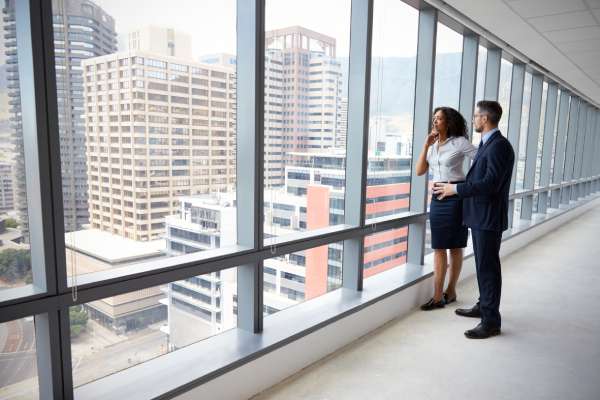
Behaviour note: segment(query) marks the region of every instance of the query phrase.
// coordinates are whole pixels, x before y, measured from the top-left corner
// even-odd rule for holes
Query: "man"
[[[474,131],[482,133],[480,145],[464,183],[455,184],[435,183],[433,191],[440,199],[456,194],[464,199],[463,210],[463,221],[471,230],[480,298],[478,302],[471,309],[456,309],[456,314],[467,317],[481,318],[481,323],[474,328],[465,332],[465,337],[473,339],[483,339],[500,334],[501,318],[499,311],[501,288],[501,268],[499,254],[502,232],[508,228],[508,197],[514,161],[514,152],[510,142],[498,131],[498,124],[502,114],[502,108],[497,101],[478,101],[473,118]]]

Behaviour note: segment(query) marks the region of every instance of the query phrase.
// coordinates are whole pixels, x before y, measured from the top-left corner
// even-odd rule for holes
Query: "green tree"
[[[27,283],[31,283],[31,269],[30,254],[29,250],[23,249],[6,249],[0,252],[0,278],[6,282],[13,283],[20,281],[24,281]]]
[[[19,225],[17,221],[13,218],[6,218],[4,222],[6,228],[18,228]]]
[[[82,305],[77,305],[79,306],[74,306],[69,309],[70,323],[70,327],[71,337],[75,338],[79,336],[86,328],[87,323],[89,318],[87,312]]]

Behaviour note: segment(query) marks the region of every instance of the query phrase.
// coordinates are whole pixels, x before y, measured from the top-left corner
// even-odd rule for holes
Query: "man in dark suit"
[[[497,101],[478,101],[473,120],[474,130],[482,134],[480,145],[464,183],[454,184],[436,183],[433,190],[440,199],[457,193],[463,200],[463,222],[471,229],[480,297],[478,303],[470,309],[457,309],[456,313],[461,316],[481,318],[481,323],[474,328],[465,332],[466,338],[483,339],[500,334],[501,320],[499,310],[501,291],[501,269],[499,253],[503,231],[508,228],[508,203],[509,191],[515,155],[511,145],[498,129],[498,124],[502,114],[502,108]]]

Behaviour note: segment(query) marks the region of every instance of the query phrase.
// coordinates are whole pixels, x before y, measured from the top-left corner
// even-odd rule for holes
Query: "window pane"
[[[521,121],[521,127],[520,131],[518,159],[517,164],[516,187],[517,190],[523,189],[524,171],[525,165],[527,138],[527,133],[529,122],[529,114],[531,98],[532,75],[528,72],[526,72],[525,77],[523,97]]]
[[[544,138],[545,117],[546,113],[547,96],[548,90],[548,86],[547,82],[543,82],[542,98],[541,105],[540,121],[540,125],[537,147],[537,151],[535,177],[535,187],[539,186],[540,178],[541,165],[542,153]],[[534,203],[534,212],[537,212],[537,203]],[[550,136],[547,140],[552,140]]]
[[[554,130],[552,134],[552,138],[553,142],[551,155],[550,168],[550,182],[553,182],[554,170],[555,157],[557,156],[556,152],[556,148],[559,138],[557,137],[559,118],[559,112],[561,104],[561,89],[558,89],[557,92],[556,111],[554,125]],[[548,196],[550,202],[550,196]]]
[[[436,58],[433,105],[434,109],[441,106],[453,108],[458,111],[459,104],[463,41],[462,35],[442,24],[438,23],[436,50]]]
[[[394,229],[380,232],[366,236],[364,240],[364,262],[363,271],[364,279],[387,270],[406,264],[407,246],[408,228],[406,228]]]
[[[264,314],[269,315],[300,303],[320,296],[341,287],[342,279],[342,263],[343,243],[339,242],[315,248],[265,260],[264,265]]]
[[[267,0],[266,5],[265,81],[264,176],[264,189],[265,237],[282,236],[298,231],[311,230],[344,223],[345,155],[345,140],[347,120],[347,81],[349,42],[350,1],[317,1]],[[336,15],[336,24],[331,23],[330,15]],[[319,10],[312,13],[306,10]]]
[[[85,4],[72,0],[69,7],[55,7],[53,14],[54,39],[59,119],[68,274],[82,274],[120,267],[125,275],[129,266],[134,263],[212,249],[236,242],[235,196],[236,180],[236,1],[228,0],[212,3],[177,0],[168,7],[158,0],[134,1],[101,0]]]
[[[498,100],[502,108],[503,112],[499,125],[500,130],[504,136],[508,136],[508,126],[510,106],[510,98],[512,78],[512,72],[513,64],[502,58],[501,63],[500,75],[499,92]]]
[[[408,211],[409,203],[412,145],[418,20],[418,10],[400,1],[390,0],[376,0],[374,8],[373,45],[372,51],[369,135],[366,211],[367,220],[390,216]],[[404,38],[400,41],[393,38]]]
[[[237,268],[230,268],[222,271],[193,277],[163,285],[106,298],[70,308],[73,373],[73,380],[76,387],[184,347],[237,326]]]
[[[0,324],[0,398],[8,400],[25,399],[39,399],[37,364],[36,360],[35,331],[34,321],[33,316],[7,322]]]
[[[30,259],[29,228],[27,198],[24,132],[22,118],[35,118],[35,116],[21,114],[21,103],[20,80],[16,34],[15,2],[6,2],[0,24],[3,37],[3,50],[0,54],[0,68],[3,72],[4,79],[0,79],[0,143],[0,289],[20,287],[34,283]],[[28,132],[27,135],[35,135],[35,132]],[[44,286],[41,281],[38,286]]]
[[[485,72],[487,60],[487,48],[479,45],[478,57],[477,70],[476,87],[475,102],[475,106],[478,101],[483,100],[485,81]],[[481,139],[481,135],[473,130],[472,137],[472,144],[478,145]]]

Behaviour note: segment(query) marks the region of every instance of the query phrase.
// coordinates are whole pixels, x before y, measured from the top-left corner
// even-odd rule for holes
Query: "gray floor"
[[[501,336],[481,341],[471,341],[464,338],[463,331],[474,326],[475,320],[456,317],[453,308],[470,305],[476,297],[476,281],[468,280],[460,286],[458,305],[431,312],[416,312],[407,317],[391,322],[369,335],[254,398],[258,400],[285,399],[321,400],[356,399],[545,399],[600,399],[600,209],[593,209],[570,223],[503,260],[503,296],[501,310],[503,317],[503,331]]]

